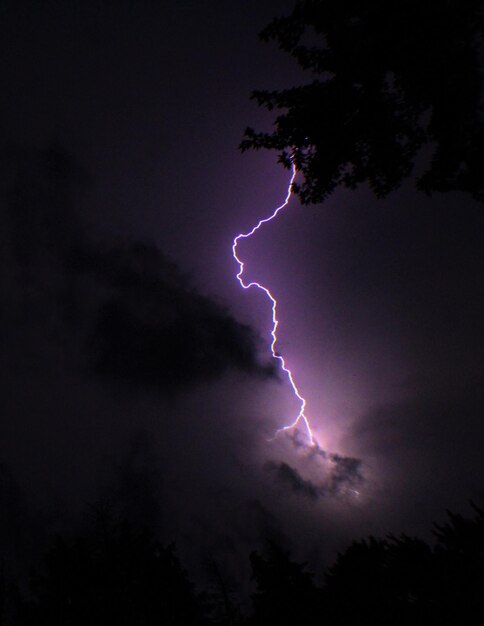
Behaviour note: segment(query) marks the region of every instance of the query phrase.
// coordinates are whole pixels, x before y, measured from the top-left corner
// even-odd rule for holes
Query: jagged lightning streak
[[[236,276],[242,288],[247,289],[254,287],[264,292],[271,302],[272,306],[272,322],[273,324],[271,332],[272,341],[270,346],[273,358],[279,361],[283,370],[286,374],[295,395],[300,403],[300,407],[298,415],[292,423],[281,428],[276,431],[276,435],[282,432],[289,431],[296,428],[302,421],[306,430],[309,441],[312,446],[317,445],[315,438],[312,432],[308,418],[305,414],[306,400],[301,394],[294,380],[292,372],[287,366],[284,358],[276,352],[277,336],[277,330],[279,323],[277,316],[277,301],[268,288],[256,282],[245,283],[243,277],[245,264],[237,254],[237,248],[239,240],[249,238],[257,232],[263,225],[272,220],[287,206],[292,194],[292,188],[297,172],[294,162],[292,165],[292,172],[284,202],[274,210],[270,216],[260,220],[248,233],[241,233],[236,236],[233,241],[232,250],[233,256],[239,267],[239,271]]]

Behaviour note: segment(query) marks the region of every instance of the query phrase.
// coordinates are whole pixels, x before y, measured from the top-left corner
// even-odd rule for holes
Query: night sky
[[[292,1],[123,1],[33,2],[0,1],[1,134],[0,315],[2,402],[0,420],[0,544],[19,556],[37,537],[80,523],[86,504],[103,498],[121,506],[128,516],[155,524],[164,540],[176,540],[180,552],[195,570],[211,554],[236,572],[244,569],[247,552],[269,535],[277,537],[303,559],[324,564],[353,538],[390,532],[426,535],[447,509],[466,512],[469,499],[483,502],[484,317],[482,313],[484,257],[482,207],[463,194],[416,195],[411,181],[382,201],[366,190],[336,192],[323,205],[304,207],[294,198],[279,219],[239,247],[250,277],[268,285],[279,301],[280,345],[307,403],[307,412],[324,453],[305,447],[303,434],[267,441],[299,411],[290,389],[269,358],[270,305],[261,294],[240,290],[231,251],[233,236],[246,231],[283,201],[290,175],[272,154],[237,150],[246,125],[270,129],[272,117],[248,99],[253,88],[278,89],[305,81],[294,62],[256,36],[274,15],[290,12]]]

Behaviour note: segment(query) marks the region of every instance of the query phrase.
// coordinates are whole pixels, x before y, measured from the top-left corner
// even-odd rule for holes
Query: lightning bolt
[[[240,240],[250,238],[265,224],[273,220],[288,204],[292,195],[292,188],[297,172],[294,162],[292,165],[292,172],[287,190],[287,194],[283,203],[275,209],[269,217],[261,219],[249,232],[239,234],[233,239],[232,252],[235,260],[239,267],[239,270],[236,276],[242,288],[246,290],[254,287],[265,293],[272,305],[272,327],[271,334],[272,340],[270,345],[272,357],[280,362],[282,369],[286,375],[294,394],[300,403],[300,407],[299,412],[293,422],[277,430],[275,436],[282,432],[286,432],[295,429],[302,423],[306,431],[310,446],[317,446],[308,418],[305,414],[306,401],[299,390],[295,382],[292,372],[287,365],[283,356],[276,352],[277,336],[277,330],[279,325],[279,321],[277,317],[277,303],[276,299],[267,287],[257,282],[245,283],[243,277],[245,264],[240,258],[237,253],[237,247]]]

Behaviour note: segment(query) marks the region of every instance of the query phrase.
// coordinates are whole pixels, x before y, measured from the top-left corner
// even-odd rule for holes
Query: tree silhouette
[[[114,624],[118,626],[151,625],[190,626],[202,623],[202,613],[192,586],[174,553],[173,547],[163,547],[146,531],[138,531],[125,522],[113,519],[108,510],[99,510],[93,528],[69,540],[59,537],[45,556],[43,568],[39,573],[33,575],[31,584],[32,598],[20,603],[16,626],[39,626],[57,624],[64,626],[92,626]]]
[[[480,618],[480,623],[484,621],[483,595],[484,591],[484,511],[471,502],[471,504],[476,514],[474,518],[466,518],[448,511],[449,521],[442,525],[435,524],[435,534],[437,538],[435,554],[441,597],[439,604],[442,612],[442,618],[454,623],[473,624]]]
[[[2,558],[0,561],[0,626],[4,623],[5,619],[6,607],[6,585],[5,568],[5,564]]]
[[[365,181],[378,197],[386,195],[411,174],[417,157],[425,145],[432,149],[432,157],[425,173],[418,178],[417,187],[425,192],[458,190],[468,192],[480,201],[484,200],[482,165],[484,161],[484,132],[482,100],[482,77],[479,65],[479,45],[482,53],[482,0],[469,0],[463,3],[456,0],[405,0],[361,2],[357,0],[301,0],[289,17],[277,18],[260,34],[263,40],[276,42],[281,49],[292,55],[303,69],[313,75],[308,84],[278,91],[254,91],[252,97],[264,108],[284,111],[275,118],[275,132],[266,133],[247,128],[241,150],[265,148],[279,151],[279,161],[289,167],[292,158],[305,180],[295,188],[303,203],[321,202],[339,185],[354,188]]]
[[[449,521],[443,525],[435,525],[437,542],[433,548],[422,540],[405,536],[382,539],[371,538],[353,543],[344,553],[339,555],[336,563],[327,573],[323,593],[323,612],[331,624],[348,626],[364,624],[406,626],[437,624],[443,626],[459,624],[469,626],[483,622],[484,616],[482,597],[484,590],[484,512],[474,505],[477,516],[471,520],[449,512]]]
[[[205,564],[206,571],[209,576],[210,582],[203,595],[204,605],[207,612],[210,616],[210,623],[217,626],[235,626],[245,623],[243,615],[236,594],[236,590],[230,579],[223,570],[220,563],[213,559],[208,559]]]
[[[404,535],[355,541],[337,557],[335,564],[326,572],[323,586],[317,586],[304,564],[294,562],[286,551],[273,541],[268,541],[264,553],[252,552],[250,558],[254,587],[249,615],[241,611],[242,594],[237,600],[235,589],[215,561],[211,560],[208,565],[213,585],[201,596],[195,594],[194,588],[175,554],[173,546],[164,547],[146,530],[142,530],[115,516],[109,506],[97,506],[91,526],[68,539],[59,536],[45,554],[42,567],[32,575],[30,598],[23,599],[2,572],[0,559],[0,624],[19,626],[106,626],[159,626],[268,626],[315,626],[326,621],[334,626],[427,626],[431,624],[442,626],[474,626],[484,622],[484,510],[471,503],[475,514],[472,518],[449,512],[446,523],[434,525],[435,545]]]
[[[324,610],[334,624],[348,625],[369,623],[398,625],[426,623],[428,612],[428,601],[432,595],[429,588],[433,586],[434,574],[434,566],[431,548],[421,540],[403,536],[399,538],[377,539],[373,538],[353,543],[343,554],[339,555],[336,563],[327,574],[324,592]]]
[[[252,597],[253,611],[251,623],[255,626],[265,626],[269,624],[276,624],[280,626],[287,626],[296,624],[303,626],[315,623],[318,616],[319,600],[319,593],[312,580],[312,575],[305,570],[305,564],[299,564],[291,561],[288,554],[273,542],[268,542],[266,555],[262,556],[255,552],[251,554],[250,558],[252,569],[252,576],[256,583],[256,590]]]

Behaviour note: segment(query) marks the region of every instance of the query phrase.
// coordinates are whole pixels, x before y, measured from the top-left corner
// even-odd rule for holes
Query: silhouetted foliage
[[[471,502],[471,504],[477,515],[471,519],[448,511],[449,522],[442,525],[435,524],[435,533],[437,540],[435,555],[440,591],[439,605],[442,612],[442,620],[447,619],[447,623],[474,624],[479,620],[481,624],[484,620],[483,596],[484,592],[484,511]]]
[[[130,626],[156,624],[188,626],[202,623],[201,610],[193,588],[179,562],[172,547],[163,547],[146,531],[138,531],[125,522],[113,520],[108,511],[100,510],[96,516],[96,522],[91,532],[81,534],[70,540],[58,537],[46,555],[42,570],[33,575],[31,585],[32,599],[20,604],[16,625],[21,626],[38,626],[55,624],[92,626],[113,624]]]
[[[210,617],[210,623],[219,626],[235,626],[246,623],[237,597],[235,586],[231,583],[218,562],[214,560],[209,560],[206,564],[206,569],[210,579],[210,584],[208,589],[203,595],[204,605]]]
[[[436,525],[437,544],[433,549],[422,540],[405,536],[354,542],[343,554],[339,555],[336,564],[328,571],[324,588],[324,611],[331,623],[339,625],[374,624],[411,625],[430,624],[449,625],[482,623],[484,616],[482,597],[484,590],[484,518],[483,511],[474,506],[478,516],[471,520],[449,512],[449,522],[441,526]]]
[[[0,626],[4,623],[6,610],[6,589],[5,568],[5,564],[2,558],[0,561]]]
[[[354,543],[339,558],[327,575],[324,591],[325,603],[325,610],[333,623],[347,625],[367,623],[378,624],[416,624],[427,618],[429,598],[433,595],[429,592],[434,576],[434,566],[431,548],[423,541],[403,536],[399,538],[390,538],[385,540],[372,538]]]
[[[251,552],[250,561],[254,586],[250,612],[245,614],[241,609],[243,601],[215,561],[208,563],[212,583],[204,594],[197,596],[171,545],[165,548],[149,533],[114,517],[109,507],[97,507],[92,527],[69,539],[58,537],[46,553],[42,567],[32,576],[30,598],[19,601],[15,620],[2,622],[6,606],[18,593],[10,590],[0,568],[0,622],[17,626],[39,626],[57,624],[68,626],[126,625],[215,626],[290,626],[313,626],[325,620],[334,626],[384,626],[473,625],[482,623],[484,618],[484,511],[473,504],[475,515],[472,519],[449,512],[447,523],[435,526],[436,544],[432,546],[420,539],[407,536],[365,539],[353,542],[327,571],[322,586],[316,585],[305,564],[294,562],[288,553],[274,542],[268,542],[264,553]]]
[[[253,610],[251,624],[263,626],[270,624],[281,626],[297,624],[301,626],[313,624],[318,616],[319,601],[319,593],[312,580],[312,575],[305,570],[305,564],[299,564],[291,561],[288,554],[273,542],[268,542],[266,555],[262,556],[255,552],[250,555],[253,579],[256,583],[256,590],[252,596]]]
[[[292,158],[305,179],[296,189],[303,203],[321,202],[339,185],[354,188],[365,181],[378,196],[385,196],[411,174],[418,154],[426,144],[434,150],[429,168],[417,181],[418,188],[426,192],[459,190],[471,193],[477,199],[484,201],[482,166],[484,159],[484,132],[482,98],[482,77],[479,66],[479,48],[482,44],[482,0],[469,0],[463,3],[456,0],[405,0],[361,2],[357,0],[301,0],[289,17],[276,18],[260,35],[263,40],[276,42],[280,48],[293,56],[301,67],[314,76],[310,83],[279,91],[256,91],[251,95],[261,107],[284,111],[276,117],[274,133],[266,133],[247,128],[241,150],[263,148],[280,151],[280,162],[289,167]]]

